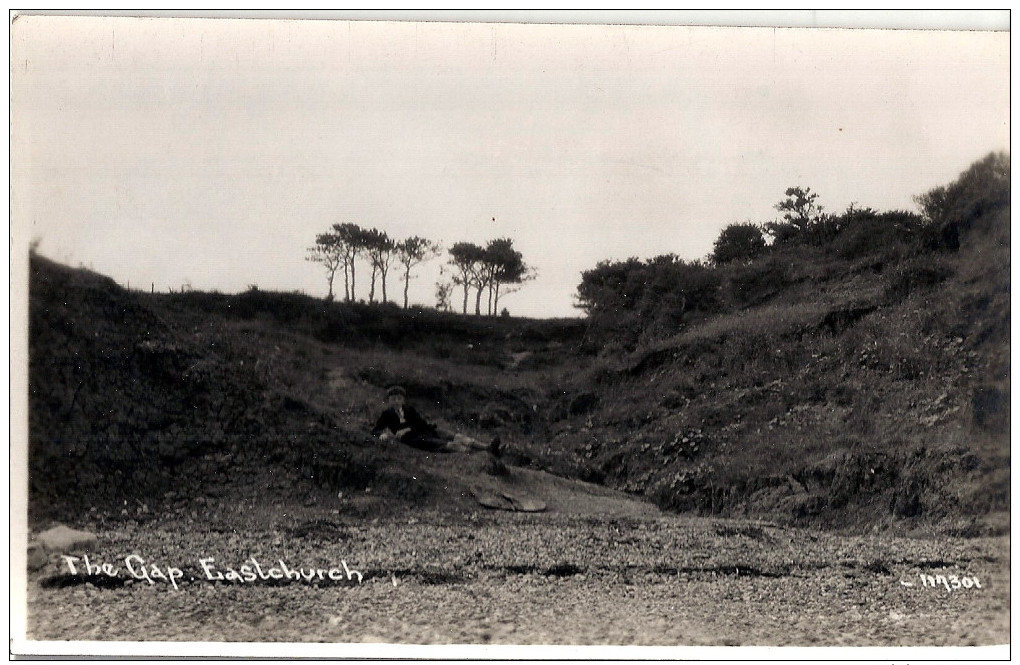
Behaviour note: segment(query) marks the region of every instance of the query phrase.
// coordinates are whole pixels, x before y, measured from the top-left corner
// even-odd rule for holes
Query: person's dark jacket
[[[394,408],[387,408],[381,415],[372,431],[372,435],[378,435],[387,430],[395,434],[402,429],[411,429],[400,438],[401,442],[425,450],[437,450],[445,445],[446,441],[437,435],[437,427],[428,423],[413,407],[406,404],[402,406],[403,420]]]

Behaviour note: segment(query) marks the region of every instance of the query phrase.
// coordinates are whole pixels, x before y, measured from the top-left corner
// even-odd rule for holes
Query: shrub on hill
[[[752,260],[765,251],[767,245],[760,225],[748,223],[732,224],[723,229],[713,246],[712,259],[716,264],[720,265],[732,262],[743,262]]]
[[[971,166],[949,185],[936,187],[923,194],[916,196],[915,201],[928,221],[940,227],[953,224],[966,231],[976,220],[1010,204],[1010,156],[1002,151],[988,155]]]
[[[589,332],[597,337],[599,346],[610,338],[631,348],[644,335],[674,334],[691,313],[707,314],[722,311],[721,274],[705,263],[685,261],[673,255],[662,255],[645,261],[633,258],[620,262],[602,261],[594,269],[583,272],[581,284],[577,288],[578,307],[586,311],[589,318]]]
[[[827,246],[832,254],[842,259],[853,260],[865,256],[887,253],[894,247],[915,244],[925,227],[923,219],[914,213],[906,211],[889,211],[880,213],[868,208],[860,211],[851,208],[841,215],[826,220],[825,224],[834,227],[833,231],[818,234],[818,246]]]

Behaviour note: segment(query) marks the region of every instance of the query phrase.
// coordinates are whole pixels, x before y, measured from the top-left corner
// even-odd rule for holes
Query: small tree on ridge
[[[409,282],[411,278],[411,270],[416,266],[425,261],[438,255],[441,251],[441,247],[437,244],[418,236],[412,236],[396,244],[395,249],[397,259],[404,269],[403,280],[404,280],[403,301],[404,310],[408,308],[408,296]]]

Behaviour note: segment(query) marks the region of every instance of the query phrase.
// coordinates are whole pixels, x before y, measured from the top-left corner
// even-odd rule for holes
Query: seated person
[[[387,401],[388,407],[380,416],[371,433],[385,440],[395,437],[403,443],[419,449],[434,452],[464,452],[470,450],[484,450],[493,448],[462,434],[450,435],[439,432],[436,426],[428,423],[412,406],[405,404],[406,392],[401,386],[392,386],[387,391]]]

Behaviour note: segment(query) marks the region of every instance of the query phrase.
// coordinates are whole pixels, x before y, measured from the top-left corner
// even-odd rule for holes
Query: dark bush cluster
[[[798,186],[786,189],[786,198],[775,206],[782,218],[760,224],[747,222],[724,227],[715,243],[709,261],[685,261],[670,253],[647,260],[603,261],[584,273],[576,292],[577,306],[589,316],[588,346],[601,349],[611,342],[631,350],[642,340],[675,335],[694,313],[711,314],[758,305],[780,294],[792,284],[838,268],[844,262],[855,262],[856,269],[880,271],[887,265],[930,256],[933,249],[958,249],[961,233],[970,229],[975,220],[1010,204],[1009,155],[995,152],[973,165],[952,184],[936,188],[915,198],[922,214],[902,210],[882,211],[850,205],[842,214],[824,213],[816,192]],[[887,295],[896,300],[913,291],[937,284],[949,276],[946,267],[936,264],[929,269],[915,264],[898,270]]]
[[[768,226],[775,243],[769,248],[774,251],[782,247],[797,245],[804,245],[823,248],[828,253],[840,258],[850,260],[887,251],[892,245],[915,244],[930,237],[929,223],[921,216],[915,213],[900,210],[879,212],[869,208],[858,208],[851,204],[844,212],[837,214],[821,214],[797,225],[781,222],[773,222]]]
[[[937,187],[914,198],[927,221],[941,228],[951,224],[965,231],[976,220],[1010,204],[1010,158],[1007,153],[999,152],[990,154],[974,164],[949,185]]]
[[[879,213],[869,208],[862,210],[849,210],[841,215],[827,218],[823,224],[833,227],[831,231],[815,234],[808,239],[817,245],[825,247],[833,254],[841,258],[850,260],[870,255],[880,254],[897,245],[914,244],[921,239],[926,230],[926,224],[919,215],[906,211],[889,211]]]
[[[732,224],[724,228],[715,242],[713,248],[712,259],[715,263],[720,265],[732,262],[744,262],[753,260],[765,251],[767,245],[763,231],[759,225],[748,222],[737,224]]]
[[[705,263],[684,261],[673,255],[663,255],[644,261],[634,258],[623,261],[602,261],[593,269],[582,273],[582,281],[577,290],[578,307],[586,311],[592,324],[599,330],[623,337],[625,342],[634,343],[642,333],[651,332],[666,334],[676,331],[688,315],[695,312],[712,313],[722,310],[720,273]]]

